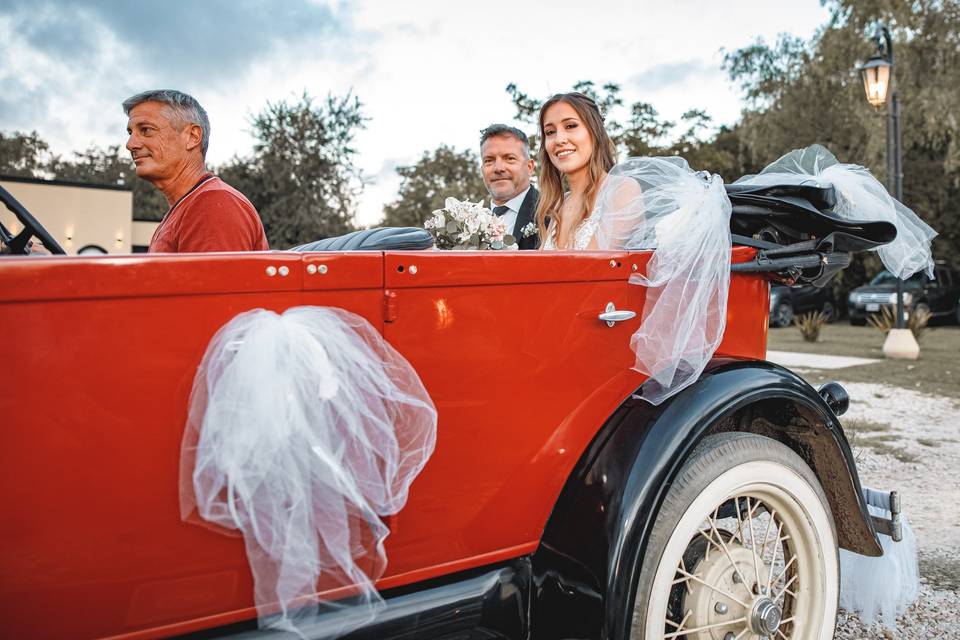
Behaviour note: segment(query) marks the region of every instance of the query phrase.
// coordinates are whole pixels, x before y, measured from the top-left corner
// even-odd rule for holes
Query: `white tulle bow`
[[[255,583],[255,598],[262,625],[298,632],[341,604],[317,598],[318,579],[323,589],[346,587],[352,614],[324,627],[329,633],[342,633],[372,617],[382,601],[373,584],[387,563],[383,543],[389,531],[380,518],[402,510],[412,482],[434,450],[437,419],[435,408],[413,367],[361,316],[336,308],[300,307],[279,314],[263,310],[248,311],[232,319],[214,335],[196,375],[182,449],[181,472],[181,511],[185,519],[197,515],[205,522],[242,533]]]

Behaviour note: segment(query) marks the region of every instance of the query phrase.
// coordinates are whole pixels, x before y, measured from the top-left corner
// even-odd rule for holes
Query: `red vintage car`
[[[627,280],[645,269],[651,252],[460,252],[392,250],[388,239],[365,250],[99,257],[0,257],[0,330],[6,339],[0,410],[3,417],[0,606],[4,638],[92,638],[229,637],[257,633],[252,580],[242,540],[181,521],[178,505],[178,460],[193,376],[214,332],[237,314],[255,308],[279,310],[306,305],[341,307],[365,318],[415,367],[439,412],[436,451],[414,483],[404,510],[388,520],[387,569],[376,585],[387,605],[375,620],[351,632],[350,638],[831,638],[838,604],[838,548],[879,556],[878,528],[890,525],[870,518],[848,442],[838,419],[845,401],[837,386],[816,391],[794,373],[765,361],[770,272],[786,273],[781,257],[763,255],[763,245],[734,247],[726,334],[713,362],[695,384],[657,407],[636,396],[646,379],[634,370],[629,338],[640,322],[638,314],[603,315],[643,309],[645,290]],[[3,240],[15,253],[25,251],[24,235],[36,235],[55,251],[57,245],[34,219],[6,198],[26,228],[18,237],[3,229]],[[327,637],[321,623],[305,635]]]

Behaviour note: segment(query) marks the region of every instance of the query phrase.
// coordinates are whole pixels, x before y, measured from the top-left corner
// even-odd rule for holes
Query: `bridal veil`
[[[765,185],[814,184],[820,187],[834,187],[838,203],[831,209],[839,216],[853,222],[884,221],[892,223],[897,231],[896,239],[876,249],[885,267],[898,278],[905,279],[923,270],[929,277],[933,277],[933,261],[930,242],[938,234],[910,209],[891,196],[880,182],[865,168],[859,165],[840,163],[832,153],[821,145],[815,144],[808,147],[791,151],[764,168],[760,174],[741,177],[735,184]]]
[[[640,396],[656,405],[695,382],[722,341],[726,318],[732,244],[729,225],[732,207],[720,176],[693,171],[681,157],[630,158],[612,168],[598,194],[593,214],[599,217],[596,239],[599,249],[655,250],[643,275],[634,273],[629,282],[647,287],[641,325],[630,341],[636,359],[634,368],[650,377]],[[820,144],[787,153],[755,175],[742,177],[735,184],[769,185],[812,184],[835,189],[837,200],[833,213],[853,222],[888,221],[897,228],[896,239],[876,249],[887,270],[904,279],[921,270],[933,276],[931,242],[937,233],[908,208],[888,194],[884,187],[862,166],[841,163]]]
[[[633,273],[630,282],[647,288],[641,324],[629,343],[635,355],[634,368],[649,377],[640,396],[654,404],[658,404],[693,383],[711,359],[722,339],[725,326],[732,246],[729,229],[731,206],[720,177],[691,170],[686,161],[679,157],[660,158],[630,158],[614,167],[598,194],[594,211],[600,218],[597,235],[599,249],[655,250],[643,275]]]

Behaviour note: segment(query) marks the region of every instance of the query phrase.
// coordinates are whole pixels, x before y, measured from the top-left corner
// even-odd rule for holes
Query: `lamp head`
[[[883,57],[878,55],[873,57],[859,69],[861,74],[867,99],[870,104],[878,108],[885,105],[889,91],[893,65]]]

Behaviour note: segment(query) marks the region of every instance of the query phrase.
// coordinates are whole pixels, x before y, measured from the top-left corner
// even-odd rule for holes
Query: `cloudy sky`
[[[361,100],[370,122],[357,138],[358,163],[370,180],[360,204],[359,223],[372,224],[379,219],[383,204],[395,198],[399,182],[394,167],[415,161],[424,152],[445,143],[461,148],[475,145],[479,130],[493,121],[512,122],[514,111],[504,87],[511,81],[532,96],[545,97],[583,79],[621,84],[625,101],[647,100],[671,120],[693,106],[707,110],[717,124],[736,122],[741,108],[740,95],[721,69],[722,53],[783,32],[809,38],[828,16],[818,0],[590,0],[459,2],[455,0],[362,0],[336,3],[307,0],[83,0],[0,0],[0,131],[37,131],[59,153],[124,142],[126,120],[119,105],[125,97],[148,88],[177,88],[195,95],[210,113],[212,130],[208,159],[213,165],[250,151],[249,118],[271,100],[294,99],[305,91],[317,97],[353,91]]]

